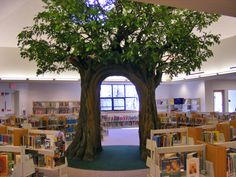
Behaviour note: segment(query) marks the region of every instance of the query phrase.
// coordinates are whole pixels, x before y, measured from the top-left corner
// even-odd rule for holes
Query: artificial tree
[[[200,67],[202,63],[213,54],[209,47],[219,42],[219,36],[201,31],[213,22],[219,19],[217,15],[209,14],[182,9],[135,2],[127,0],[108,0],[102,3],[98,0],[93,1],[83,0],[43,0],[44,4],[44,11],[40,12],[34,19],[34,25],[26,27],[18,36],[18,44],[20,47],[22,57],[27,59],[36,61],[38,69],[36,74],[41,74],[47,72],[55,72],[60,73],[66,70],[75,70],[80,73],[81,83],[81,106],[76,136],[67,151],[68,157],[75,157],[85,160],[93,160],[98,152],[102,151],[100,128],[100,86],[102,82],[106,77],[116,75],[125,76],[135,85],[139,98],[140,105],[139,114],[139,127],[140,147],[141,157],[145,160],[147,153],[145,146],[151,130],[159,128],[160,123],[157,114],[155,99],[155,90],[161,82],[162,74],[164,73],[172,77],[182,73],[188,74],[192,71]]]

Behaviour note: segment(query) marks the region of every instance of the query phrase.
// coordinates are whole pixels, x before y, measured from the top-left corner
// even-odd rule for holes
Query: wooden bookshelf
[[[102,112],[101,117],[101,125],[104,129],[111,128],[123,128],[134,127],[138,127],[139,119],[138,112],[136,111],[118,111],[120,112],[114,111],[116,112],[110,111],[112,112]]]
[[[30,159],[25,153],[25,147],[19,146],[15,146],[3,145],[5,146],[0,146],[0,152],[8,152],[15,153],[19,154],[20,160],[21,161],[15,162],[14,163],[14,169],[12,174],[11,177],[24,177],[29,176],[34,173],[35,173],[35,168],[33,163],[33,159]],[[1,177],[1,173],[0,175]]]
[[[216,127],[216,128],[219,132],[224,134],[225,140],[226,141],[230,141],[230,124],[226,123],[219,123],[221,124],[217,124]]]
[[[189,137],[193,138],[194,142],[195,145],[197,141],[201,141],[202,139],[202,135],[203,129],[199,127],[200,128],[196,127],[189,127],[188,130],[188,137]]]
[[[80,102],[78,101],[34,101],[33,104],[33,114],[38,115],[42,115],[61,114],[78,114],[80,109]]]
[[[156,174],[152,174],[149,176],[158,177],[156,176],[161,176],[162,170],[161,172],[160,163],[160,155],[162,154],[179,153],[194,152],[198,152],[201,156],[203,164],[202,165],[202,169],[200,169],[200,172],[203,171],[201,170],[205,171],[205,163],[206,155],[205,157],[206,149],[204,144],[200,144],[198,145],[188,145],[180,146],[166,147],[162,147],[158,148],[158,147],[155,148],[154,161],[154,168],[156,168],[154,172]],[[151,165],[153,165],[152,163]],[[200,168],[200,164],[199,167]]]
[[[7,126],[3,125],[0,125],[0,134],[6,134],[7,132]]]
[[[215,177],[226,177],[226,159],[226,148],[224,147],[218,146],[211,144],[206,144],[206,160],[211,161],[214,165],[214,171]]]

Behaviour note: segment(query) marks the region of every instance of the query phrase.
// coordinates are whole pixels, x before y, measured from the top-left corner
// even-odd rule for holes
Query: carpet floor
[[[126,170],[145,169],[146,167],[145,162],[140,159],[139,148],[139,146],[127,145],[114,145],[112,146],[103,146],[103,151],[99,154],[97,156],[95,161],[91,162],[87,162],[81,161],[77,159],[68,159],[68,166],[74,168],[96,170],[113,171]]]

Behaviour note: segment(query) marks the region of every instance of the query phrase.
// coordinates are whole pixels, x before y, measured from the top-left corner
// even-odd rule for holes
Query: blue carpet
[[[68,159],[68,166],[73,168],[86,169],[92,170],[111,171],[130,170],[141,169],[145,169],[146,167],[145,162],[140,159],[140,157],[139,146],[123,145],[121,146],[103,146],[103,151],[97,155],[96,160],[92,162],[87,162],[76,159]]]

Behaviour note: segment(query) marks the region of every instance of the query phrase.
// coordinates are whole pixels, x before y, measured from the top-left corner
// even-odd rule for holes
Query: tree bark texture
[[[92,73],[88,73],[84,74],[81,74],[81,103],[78,124],[77,129],[75,137],[73,141],[67,150],[67,155],[70,159],[75,157],[86,161],[90,161],[94,160],[98,152],[102,151],[101,140],[100,116],[100,97],[99,99],[100,84],[97,79],[99,79]]]
[[[80,73],[81,77],[81,105],[79,117],[78,127],[75,138],[67,150],[67,154],[69,158],[76,157],[82,160],[90,161],[95,159],[97,153],[102,150],[101,142],[100,115],[100,86],[103,80],[107,77],[116,75],[123,76],[127,78],[135,85],[139,98],[140,105],[139,114],[139,128],[140,150],[141,158],[145,161],[147,156],[146,143],[146,139],[150,137],[150,130],[153,129],[159,128],[159,120],[157,114],[155,99],[155,88],[160,84],[160,79],[154,80],[155,76],[147,73],[129,65],[120,65],[119,64],[106,66],[102,65],[98,66],[92,70]]]
[[[151,129],[158,129],[160,126],[160,122],[158,118],[157,113],[155,98],[155,88],[153,85],[153,83],[148,84],[143,82],[142,84],[136,84],[136,88],[139,96],[139,105],[140,103],[139,112],[139,130],[140,148],[141,158],[144,160],[146,160],[148,153],[147,149],[146,148],[146,141],[149,137],[150,139],[150,133]]]

